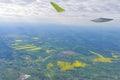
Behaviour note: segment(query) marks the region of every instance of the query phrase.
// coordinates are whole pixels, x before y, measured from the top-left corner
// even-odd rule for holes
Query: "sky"
[[[53,23],[70,24],[94,24],[96,23],[92,23],[90,20],[101,17],[110,18],[112,18],[116,20],[110,23],[115,24],[119,23],[120,19],[120,0],[0,0],[0,21],[21,22],[29,22],[46,23]],[[61,13],[56,12],[55,10],[50,4],[51,1],[56,3],[60,6],[65,9],[65,12]]]

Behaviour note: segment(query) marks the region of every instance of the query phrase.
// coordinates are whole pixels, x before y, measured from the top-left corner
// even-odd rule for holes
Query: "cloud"
[[[80,20],[84,19],[89,20],[98,17],[108,17],[118,19],[119,16],[120,18],[120,0],[87,0],[51,0],[51,1],[55,2],[61,6],[61,7],[65,8],[66,11],[63,13],[57,13],[51,5],[49,4],[50,0],[4,0],[0,0],[0,18],[9,20],[13,19],[13,21],[16,20],[30,21],[39,22],[52,22],[71,23],[80,23]]]
[[[0,3],[11,3],[11,0],[0,0]]]
[[[20,3],[24,4],[26,4],[24,3],[28,4],[35,1],[36,0],[0,0],[0,3],[13,3],[16,4],[14,3],[22,4]]]

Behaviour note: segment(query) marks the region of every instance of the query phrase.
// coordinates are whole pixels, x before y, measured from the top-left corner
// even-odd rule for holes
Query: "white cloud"
[[[32,21],[37,22],[35,21],[42,22],[53,22],[70,23],[78,23],[79,25],[80,21],[83,23],[82,19],[86,19],[86,22],[88,19],[88,21],[94,18],[101,17],[108,17],[118,19],[119,16],[120,18],[120,0],[51,0],[51,1],[55,2],[61,6],[61,7],[65,8],[66,11],[63,13],[57,13],[54,9],[50,4],[50,0],[4,0],[0,0],[0,18],[9,20],[13,19],[14,20]]]

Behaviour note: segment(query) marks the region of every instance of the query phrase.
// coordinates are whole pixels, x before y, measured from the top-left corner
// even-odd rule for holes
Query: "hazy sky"
[[[120,20],[120,0],[0,0],[0,17],[2,22],[2,20],[7,21],[21,21],[26,22],[24,21],[32,22],[49,23],[54,23],[73,24],[84,24],[89,23],[93,24],[89,21],[92,19],[102,17],[113,18],[117,20],[115,21]],[[51,1],[55,2],[65,9],[66,11],[62,13],[57,13],[54,9],[50,4]]]

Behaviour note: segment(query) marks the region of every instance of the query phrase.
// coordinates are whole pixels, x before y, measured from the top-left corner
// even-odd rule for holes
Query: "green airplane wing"
[[[59,6],[55,3],[54,2],[50,2],[51,5],[55,8],[57,12],[61,12],[66,11],[64,9]]]

